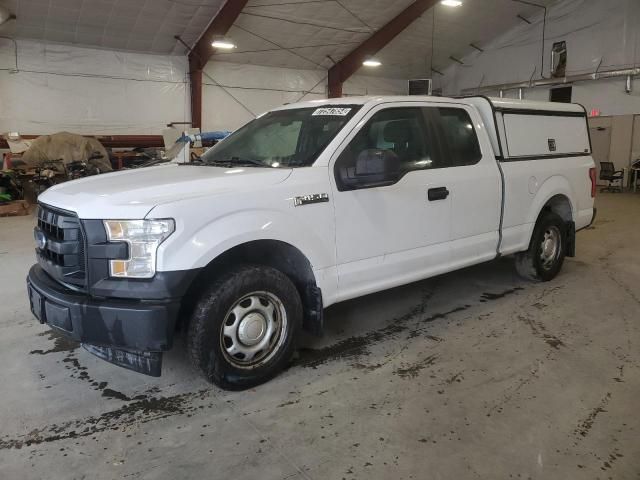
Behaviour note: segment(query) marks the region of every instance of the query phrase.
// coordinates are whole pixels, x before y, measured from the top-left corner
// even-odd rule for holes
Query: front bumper
[[[30,269],[27,279],[28,292],[31,310],[41,324],[47,324],[59,332],[82,343],[88,351],[112,363],[143,373],[156,376],[160,375],[162,352],[171,348],[176,323],[180,307],[180,299],[146,301],[115,298],[94,298],[67,288],[54,280],[37,264]]]

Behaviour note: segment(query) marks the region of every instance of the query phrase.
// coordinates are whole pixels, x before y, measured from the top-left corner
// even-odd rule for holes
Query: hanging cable
[[[276,17],[262,14],[251,13],[242,11],[241,15],[251,16],[261,18],[279,21],[305,26],[309,26],[326,29],[345,32],[352,33],[361,34],[369,33],[360,29],[355,29],[336,27],[328,25],[316,24],[316,23],[300,21],[291,20],[280,17]]]
[[[373,32],[374,28],[366,22],[359,16],[350,9],[345,6],[340,0],[334,0],[341,8],[347,12],[354,18],[360,22],[363,26],[367,27],[370,32]]]
[[[220,88],[237,103],[254,117],[257,115],[252,111],[243,103],[229,91],[226,87],[221,84],[210,75],[202,68],[200,70],[202,74],[211,80],[214,84],[214,86],[218,86]],[[174,38],[187,48],[188,55],[194,54],[197,58],[198,62],[202,62],[202,58],[197,51],[192,48],[182,39],[180,35],[175,35]]]
[[[250,5],[244,8],[260,8],[284,6],[291,6],[320,3],[335,3],[343,10],[348,13],[351,17],[355,19],[370,32],[373,32],[375,29],[365,21],[361,17],[348,7],[340,0],[311,0],[309,1],[289,2],[265,4]],[[287,22],[302,24],[296,21],[277,17],[269,17],[271,16],[265,18],[281,20]],[[312,24],[322,28],[331,28],[336,29],[338,28],[327,25]],[[242,12],[248,15],[252,15],[250,12]],[[352,32],[354,30],[346,30]],[[361,42],[353,42],[357,44]],[[258,14],[252,14],[258,16]]]
[[[333,3],[337,0],[309,0],[305,1],[291,1],[279,3],[249,5],[244,8],[257,8],[268,7],[281,6],[300,5],[318,3]]]
[[[432,22],[431,41],[431,45],[430,66],[430,74],[432,80],[433,78],[433,74],[434,70],[433,68],[434,50],[435,28],[435,16],[436,10],[437,9],[433,8],[432,15]]]
[[[235,27],[259,38],[277,47],[287,51],[293,55],[298,57],[322,69],[325,69],[325,66],[314,61],[292,50],[262,36],[238,25],[235,25]]]
[[[202,74],[211,80],[215,84],[213,85],[220,88],[245,110],[250,113],[252,117],[256,117],[256,114],[251,110],[235,96],[224,86],[221,84],[210,75],[206,71],[202,70]]]
[[[145,82],[169,84],[176,84],[181,85],[186,83],[180,80],[171,80],[145,79],[122,76],[117,76],[100,74],[82,73],[72,73],[38,70],[23,69],[18,72],[23,73],[49,75],[67,77],[97,78],[101,79],[118,80],[140,82]],[[0,71],[16,72],[16,70],[9,68],[0,68]]]
[[[542,35],[541,64],[541,69],[540,76],[544,79],[545,48],[546,23],[547,15],[547,7],[527,0],[513,0],[511,1],[543,9]]]
[[[219,51],[215,52],[212,56],[217,56],[222,58],[226,55],[233,55],[251,53],[259,53],[279,51],[294,50],[310,48],[317,48],[337,46],[341,46],[353,44],[358,44],[362,43],[356,41],[354,42],[328,43],[324,44],[311,45],[307,45],[288,47],[282,47],[261,49],[247,50],[240,50],[227,52]]]
[[[328,75],[325,75],[305,93],[293,103],[298,102],[303,99],[303,98],[309,94],[313,93],[313,90],[319,85],[325,81],[328,77]]]

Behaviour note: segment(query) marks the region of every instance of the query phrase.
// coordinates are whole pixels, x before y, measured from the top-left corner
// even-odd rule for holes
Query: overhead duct
[[[499,91],[513,90],[523,88],[545,87],[579,82],[621,77],[632,77],[640,75],[640,68],[635,68],[621,69],[600,71],[588,74],[584,74],[572,75],[561,78],[552,78],[510,83],[492,85],[477,87],[465,88],[460,92],[464,95],[468,95],[489,93]]]
[[[432,95],[432,79],[409,79],[408,82],[408,91],[409,95]]]

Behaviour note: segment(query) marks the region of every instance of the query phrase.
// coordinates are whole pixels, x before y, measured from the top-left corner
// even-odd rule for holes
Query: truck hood
[[[235,191],[253,190],[282,182],[292,173],[290,169],[247,167],[229,168],[206,166],[168,164],[158,166],[103,174],[63,183],[50,188],[39,197],[39,201],[55,207],[75,212],[81,219],[142,219],[156,206],[178,200],[219,194]]]

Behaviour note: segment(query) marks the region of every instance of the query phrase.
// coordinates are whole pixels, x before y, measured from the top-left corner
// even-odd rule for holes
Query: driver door
[[[417,102],[408,102],[399,107],[379,106],[371,111],[360,130],[352,132],[335,155],[331,172],[336,224],[336,245],[339,299],[344,300],[410,282],[427,276],[449,262],[450,199],[445,192],[447,170],[442,163],[438,145],[432,133],[427,107]],[[371,158],[379,159],[384,171],[361,171],[363,162]]]

